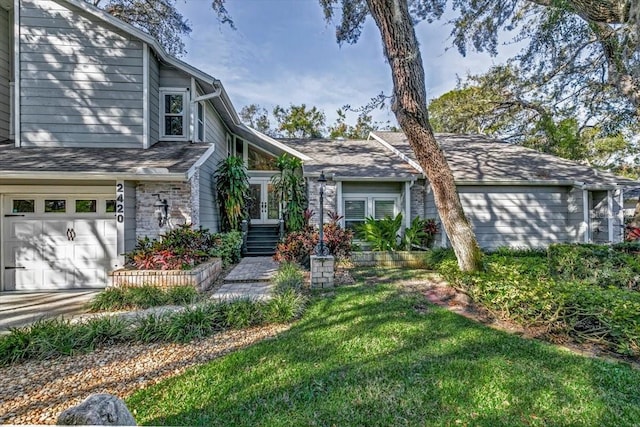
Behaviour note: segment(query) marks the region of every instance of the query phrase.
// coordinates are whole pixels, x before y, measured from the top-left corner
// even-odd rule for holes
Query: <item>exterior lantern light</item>
[[[319,242],[317,246],[315,251],[318,256],[325,256],[329,255],[329,249],[325,246],[324,239],[324,234],[323,230],[324,226],[323,201],[326,184],[327,181],[323,171],[322,171],[317,181],[319,186],[319,200],[320,206],[319,213],[320,217],[319,238]]]
[[[153,193],[152,196],[158,197],[154,204],[154,217],[158,222],[158,226],[161,227],[165,226],[168,222],[168,207],[169,209],[168,203],[166,199],[161,199],[159,193]]]

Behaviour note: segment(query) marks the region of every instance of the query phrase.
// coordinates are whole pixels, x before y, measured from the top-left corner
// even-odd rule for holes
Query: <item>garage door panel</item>
[[[4,222],[6,233],[3,242],[3,251],[4,265],[9,268],[2,272],[6,290],[41,290],[81,288],[85,287],[100,288],[105,286],[108,280],[107,273],[118,263],[117,242],[117,226],[114,218],[99,218],[100,213],[93,214],[89,212],[77,213],[62,213],[44,212],[41,203],[37,201],[36,206],[41,206],[34,212],[26,213],[26,217],[18,217],[11,215],[1,218]],[[15,197],[40,200],[44,198],[67,199],[67,206],[72,206],[72,196],[33,196],[21,195]]]
[[[10,225],[8,232],[8,239],[27,239],[38,236],[42,235],[42,224],[40,221],[28,220],[14,220],[9,223]]]

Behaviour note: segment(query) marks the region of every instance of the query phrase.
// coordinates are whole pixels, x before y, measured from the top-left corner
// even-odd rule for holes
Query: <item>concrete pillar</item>
[[[310,259],[311,275],[310,273],[311,281],[311,289],[325,289],[334,287],[334,267],[335,261],[334,256],[322,256],[312,255]]]

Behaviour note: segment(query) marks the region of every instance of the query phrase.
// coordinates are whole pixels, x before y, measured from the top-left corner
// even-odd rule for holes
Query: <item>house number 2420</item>
[[[116,183],[116,219],[118,223],[124,223],[124,183]]]

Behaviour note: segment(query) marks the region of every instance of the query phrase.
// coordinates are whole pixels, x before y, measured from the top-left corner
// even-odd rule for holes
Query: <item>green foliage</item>
[[[346,113],[344,109],[338,109],[337,112],[338,117],[335,124],[329,127],[329,138],[364,139],[368,138],[370,132],[377,130],[380,126],[378,122],[373,122],[372,116],[367,114],[360,114],[357,118],[357,123],[353,126],[346,123]]]
[[[273,110],[273,115],[278,125],[278,131],[283,133],[285,137],[292,138],[319,138],[323,136],[326,121],[326,117],[323,111],[314,106],[308,109],[305,103],[300,105],[291,105],[286,109],[278,105]]]
[[[112,311],[142,309],[156,306],[167,305],[183,305],[192,303],[198,299],[198,291],[194,288],[190,286],[180,286],[163,290],[154,286],[146,285],[138,287],[130,287],[110,288],[101,292],[93,298],[89,304],[89,308],[93,311]]]
[[[301,294],[293,289],[287,289],[276,293],[267,303],[263,310],[264,314],[264,321],[267,323],[285,323],[297,319],[303,314],[306,304],[306,298]]]
[[[222,230],[227,231],[239,230],[242,219],[246,217],[247,200],[250,200],[249,183],[246,167],[242,158],[235,156],[229,156],[221,161],[218,165],[216,173],[216,185],[217,199],[221,208]]]
[[[422,294],[409,292],[400,283],[422,272],[408,269],[399,270],[403,278],[389,279],[389,269],[354,269],[355,286],[336,288],[331,294],[312,299],[301,320],[273,339],[267,339],[196,367],[183,374],[142,389],[127,399],[127,406],[136,412],[137,422],[146,425],[320,426],[596,426],[631,426],[637,424],[640,414],[640,401],[637,390],[640,383],[640,370],[626,364],[582,356],[543,343],[493,329],[431,304]]]
[[[243,122],[252,128],[267,135],[275,137],[276,136],[271,128],[268,111],[264,108],[256,104],[250,104],[245,106],[240,110],[239,115]]]
[[[439,231],[439,225],[435,219],[429,218],[423,219],[419,217],[415,217],[411,222],[411,226],[405,229],[402,239],[404,250],[411,251],[415,245],[424,248],[431,247],[433,244],[435,236]]]
[[[357,229],[357,235],[370,244],[373,251],[395,251],[401,248],[400,241],[400,232],[403,217],[400,212],[394,219],[388,216],[382,219],[376,219],[372,217],[367,217],[364,222]]]
[[[271,179],[275,194],[283,211],[283,217],[287,231],[299,231],[305,226],[304,213],[307,204],[306,195],[306,189],[302,171],[302,160],[284,153],[276,159],[276,164],[279,174],[273,176]]]
[[[151,4],[145,0],[84,0],[89,4],[100,7],[106,12],[113,16],[142,30],[158,41],[163,48],[170,54],[179,57],[186,54],[185,46],[181,38],[191,33],[189,22],[185,19],[176,7],[175,0],[156,0]]]
[[[588,244],[554,244],[549,247],[548,252],[550,273],[559,280],[573,281],[577,280],[592,285],[603,287],[615,286],[619,288],[640,291],[640,258],[635,254],[627,252],[633,245],[624,244],[616,246]]]
[[[290,289],[297,291],[301,291],[300,290],[304,281],[304,276],[301,270],[296,264],[289,262],[282,262],[279,267],[277,272],[271,281],[275,284],[276,293],[282,293]]]
[[[205,229],[195,229],[186,223],[166,233],[157,239],[151,239],[147,237],[139,239],[134,250],[126,254],[127,264],[137,269],[190,269],[207,261],[212,257],[221,257],[224,265],[235,263],[239,260],[242,242],[241,233],[237,231],[226,233],[211,233]]]
[[[434,252],[431,256],[431,265],[453,285],[467,292],[474,300],[500,316],[525,324],[543,328],[551,335],[563,335],[600,344],[622,354],[640,356],[640,319],[637,315],[640,309],[640,292],[630,290],[623,287],[606,286],[598,283],[604,276],[610,282],[613,271],[605,275],[600,271],[604,264],[613,263],[603,268],[610,269],[617,259],[606,246],[590,245],[553,245],[546,256],[539,251],[525,251],[503,250],[485,256],[485,271],[478,273],[461,273],[451,251]]]
[[[214,257],[222,258],[223,266],[227,266],[239,262],[241,257],[242,239],[242,233],[239,231],[232,231],[227,233],[215,234],[214,247],[210,251],[210,255]]]
[[[31,359],[45,359],[93,351],[97,346],[110,345],[126,342],[186,342],[207,337],[217,332],[231,328],[242,328],[267,323],[287,322],[294,320],[301,315],[306,303],[305,299],[296,292],[290,289],[277,294],[269,301],[238,300],[234,301],[207,301],[170,314],[142,316],[131,320],[108,316],[92,318],[83,322],[75,323],[62,319],[41,320],[28,327],[11,329],[8,335],[0,336],[0,366]],[[174,298],[187,299],[189,292],[180,291]]]
[[[129,333],[126,322],[116,318],[106,318],[92,319],[84,323],[74,324],[67,320],[59,319],[40,320],[28,327],[11,329],[8,335],[0,336],[0,366],[29,359],[47,359],[61,356],[87,352],[92,350],[98,345],[118,343],[129,339]]]
[[[307,225],[301,231],[288,233],[282,242],[278,243],[274,259],[279,262],[292,262],[307,267],[309,266],[310,255],[312,255],[319,241],[319,233],[314,227]],[[342,228],[339,224],[340,217],[330,214],[331,221],[327,224],[324,224],[323,231],[325,243],[331,254],[339,260],[350,258],[352,248],[353,232]],[[308,210],[307,219],[312,215]]]

